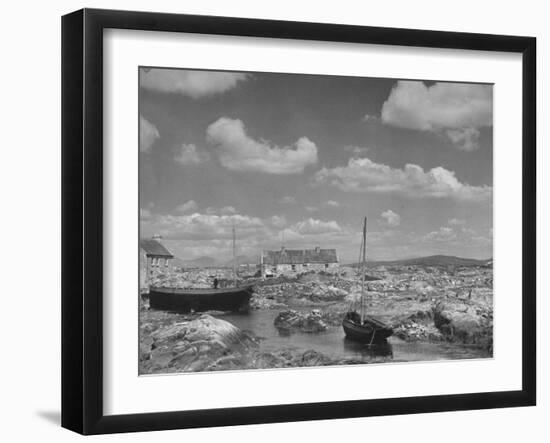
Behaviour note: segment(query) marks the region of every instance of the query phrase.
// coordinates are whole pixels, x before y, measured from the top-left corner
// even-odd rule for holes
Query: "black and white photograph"
[[[256,72],[236,72],[140,66],[139,71],[139,375],[213,371],[230,371],[493,358],[493,85],[481,83]]]

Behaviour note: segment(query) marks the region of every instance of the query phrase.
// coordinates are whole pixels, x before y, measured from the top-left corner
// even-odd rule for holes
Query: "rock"
[[[439,301],[433,308],[433,312],[434,324],[449,341],[460,342],[468,344],[479,344],[485,347],[492,348],[492,342],[493,320],[492,307],[484,306],[472,302],[468,300],[462,300],[456,299],[452,301]]]
[[[312,333],[325,331],[327,329],[327,325],[323,320],[321,312],[318,310],[314,310],[309,313],[303,313],[293,310],[287,310],[279,313],[274,322],[274,326],[278,329],[287,332],[298,331]]]
[[[142,340],[140,347],[140,353],[141,367],[145,373],[154,372],[180,372],[227,369],[238,368],[248,351],[257,346],[253,339],[234,325],[224,320],[218,319],[207,314],[202,315],[189,321],[178,322],[154,331],[148,339]]]
[[[303,367],[320,366],[330,365],[334,363],[332,359],[325,355],[317,351],[313,350],[308,350],[303,353],[301,357],[295,366]]]

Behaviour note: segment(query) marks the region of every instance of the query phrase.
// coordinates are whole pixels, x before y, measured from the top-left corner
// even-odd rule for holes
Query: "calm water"
[[[269,352],[289,348],[297,350],[304,350],[313,349],[333,358],[349,357],[367,362],[375,357],[385,356],[395,361],[417,361],[480,358],[488,357],[484,351],[463,345],[444,343],[407,342],[391,336],[388,340],[389,345],[374,347],[353,342],[346,340],[342,327],[329,328],[326,332],[316,333],[293,333],[289,335],[281,335],[274,326],[274,319],[279,314],[277,310],[260,311],[252,311],[247,314],[225,314],[216,316],[232,323],[243,330],[252,332],[262,339],[260,343],[260,349]]]

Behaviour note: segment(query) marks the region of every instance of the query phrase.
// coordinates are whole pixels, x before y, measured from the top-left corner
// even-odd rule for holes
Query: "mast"
[[[362,275],[361,298],[361,310],[360,314],[361,320],[361,324],[363,324],[364,318],[364,300],[365,278],[366,256],[366,231],[367,219],[365,216],[364,220],[363,233],[363,240],[362,263]]]
[[[238,286],[237,285],[236,261],[236,240],[235,227],[233,224],[232,231],[232,243],[233,263],[233,271],[234,287]]]

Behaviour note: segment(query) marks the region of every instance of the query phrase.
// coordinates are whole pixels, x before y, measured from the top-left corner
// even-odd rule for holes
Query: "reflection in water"
[[[385,339],[381,342],[371,344],[367,344],[354,341],[344,337],[343,341],[344,345],[344,349],[346,353],[355,354],[359,356],[382,357],[388,357],[393,358],[393,348],[391,344]]]

